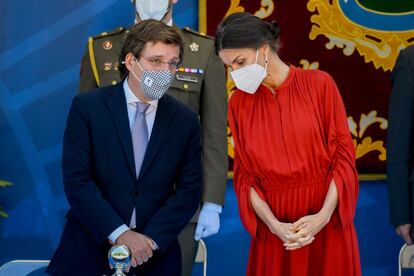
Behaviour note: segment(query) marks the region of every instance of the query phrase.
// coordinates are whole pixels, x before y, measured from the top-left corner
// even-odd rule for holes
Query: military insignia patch
[[[193,42],[193,43],[189,45],[190,51],[193,52],[198,52],[199,50],[199,45],[197,43]]]
[[[111,49],[113,45],[111,41],[109,40],[107,40],[103,42],[103,47],[105,50],[109,50]]]
[[[184,67],[180,66],[182,67],[177,68],[176,72],[180,72],[191,73],[198,74],[202,75],[204,72],[204,70],[202,69],[190,68]]]
[[[110,62],[105,62],[104,65],[104,70],[107,71],[111,70],[112,67],[112,63]]]
[[[191,82],[198,83],[198,78],[196,77],[179,74],[176,74],[176,78],[177,80]]]

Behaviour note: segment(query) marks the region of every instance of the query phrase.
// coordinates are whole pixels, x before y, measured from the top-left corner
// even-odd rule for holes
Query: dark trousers
[[[182,276],[191,276],[194,262],[198,246],[198,242],[194,238],[196,226],[197,223],[191,221],[183,230],[178,237],[179,244],[181,248],[182,264]]]
[[[135,268],[131,268],[130,272],[126,275],[143,276],[181,276],[181,253],[179,245],[177,241],[174,241],[161,255],[157,250],[151,259],[147,262],[142,265]]]

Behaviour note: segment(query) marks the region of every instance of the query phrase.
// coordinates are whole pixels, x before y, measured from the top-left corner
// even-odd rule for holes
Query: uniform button
[[[113,80],[112,83],[112,85],[115,85],[117,83],[116,80]]]
[[[188,84],[184,84],[183,87],[186,91],[189,87]]]

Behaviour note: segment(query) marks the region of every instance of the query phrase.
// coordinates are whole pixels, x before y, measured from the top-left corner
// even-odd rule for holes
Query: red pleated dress
[[[290,66],[289,76],[274,93],[262,84],[254,95],[237,90],[229,100],[229,122],[235,145],[234,170],[234,183],[241,219],[243,224],[252,237],[247,271],[247,275],[257,276],[268,275],[287,275],[344,276],[361,275],[357,237],[353,222],[358,192],[358,178],[355,166],[355,151],[350,134],[343,102],[334,81],[327,73],[317,70],[305,70]],[[335,181],[339,196],[338,205],[331,218],[330,222],[315,236],[315,240],[309,245],[293,251],[286,250],[278,236],[274,235],[255,213],[251,206],[249,198],[249,191],[251,186],[267,204],[280,222],[294,222],[303,216],[315,214],[322,208],[332,177]]]

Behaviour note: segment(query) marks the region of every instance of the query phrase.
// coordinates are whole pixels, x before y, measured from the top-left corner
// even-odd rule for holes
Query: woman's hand
[[[319,212],[318,214],[305,216],[301,218],[292,224],[293,230],[294,231],[299,235],[303,236],[307,236],[309,235],[314,236],[329,222],[330,218],[330,216],[329,216],[323,212]]]
[[[292,223],[283,223],[278,221],[273,223],[272,222],[271,229],[270,227],[271,232],[280,238],[283,242],[286,249],[287,250],[292,250],[297,249],[311,243],[314,239],[314,238],[310,236],[308,237],[303,237],[302,238],[300,233],[294,231],[295,228]]]
[[[311,243],[315,238],[316,234],[320,232],[323,227],[329,222],[332,214],[336,208],[338,201],[338,193],[336,185],[334,180],[332,177],[324,203],[321,209],[317,214],[305,216],[301,218],[292,224],[291,231],[295,233],[295,243],[285,243],[286,249],[291,250],[297,249],[307,245]]]
[[[271,224],[270,229],[272,233],[280,238],[284,243],[288,243],[296,241],[295,240],[295,233],[291,230],[292,228],[292,224],[290,223],[285,223],[277,221],[276,221]]]
[[[309,215],[301,218],[292,224],[290,230],[295,233],[295,241],[290,243],[285,243],[286,250],[292,250],[297,249],[312,243],[315,238],[316,234],[320,232],[323,227],[328,223],[330,219],[330,215],[322,211],[314,215]]]

